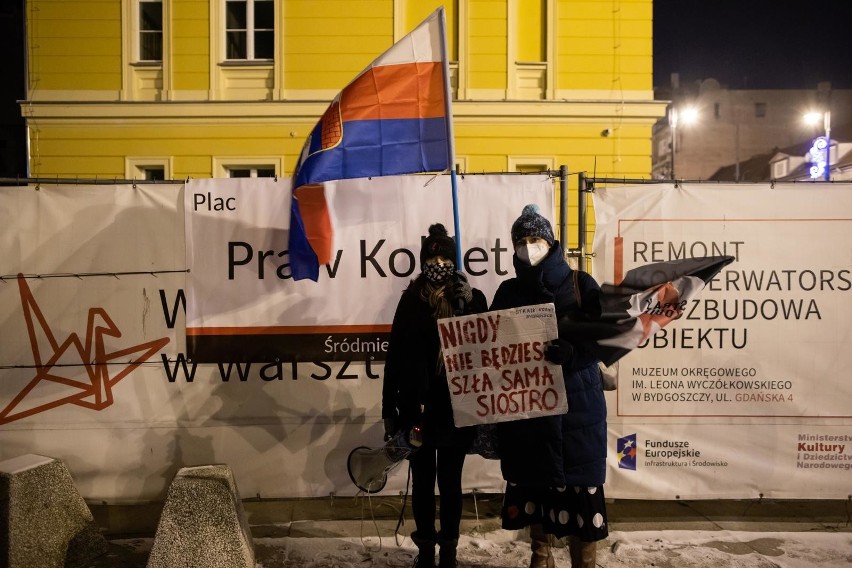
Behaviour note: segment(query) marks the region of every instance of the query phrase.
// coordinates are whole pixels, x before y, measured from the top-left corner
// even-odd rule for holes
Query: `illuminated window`
[[[163,53],[163,13],[161,0],[139,0],[138,6],[139,30],[139,61],[162,61]]]
[[[274,55],[274,0],[226,0],[225,4],[226,50],[226,60],[272,60]]]

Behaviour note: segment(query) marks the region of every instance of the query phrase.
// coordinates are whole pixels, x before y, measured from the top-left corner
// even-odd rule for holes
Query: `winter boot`
[[[596,558],[597,542],[583,542],[578,537],[572,536],[568,540],[568,545],[572,568],[595,568],[596,564]]]
[[[418,555],[413,565],[413,568],[435,568],[435,562],[436,542],[435,537],[429,538],[420,537],[417,531],[414,531],[411,535],[411,537],[418,549]]]
[[[530,525],[530,534],[532,554],[530,564],[530,568],[555,568],[555,561],[552,552],[552,548],[554,540],[553,535],[544,533],[543,528],[541,524]]]
[[[458,539],[447,539],[439,538],[439,561],[438,568],[457,568],[457,564],[456,560]]]

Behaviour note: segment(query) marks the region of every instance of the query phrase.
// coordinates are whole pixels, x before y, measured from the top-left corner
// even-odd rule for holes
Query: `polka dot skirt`
[[[545,533],[552,534],[559,538],[571,535],[578,536],[583,542],[594,542],[605,539],[608,535],[608,525],[603,487],[581,487],[573,486],[557,488],[541,488],[507,483],[501,515],[503,529],[516,530],[534,524],[542,523]]]

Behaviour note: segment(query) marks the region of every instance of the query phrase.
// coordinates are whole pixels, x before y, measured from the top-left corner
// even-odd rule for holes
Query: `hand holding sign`
[[[452,402],[455,426],[459,427],[566,413],[568,408],[561,366],[549,362],[544,358],[548,342],[558,338],[554,304],[541,304],[466,316],[441,319],[438,323],[442,352]]]

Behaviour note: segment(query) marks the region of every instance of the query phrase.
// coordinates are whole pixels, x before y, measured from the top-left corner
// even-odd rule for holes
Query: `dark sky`
[[[818,0],[811,2],[799,0],[654,0],[654,87],[669,86],[670,73],[680,73],[681,84],[707,78],[715,78],[728,88],[786,88],[815,89],[819,81],[830,81],[833,89],[852,88],[852,0]]]

